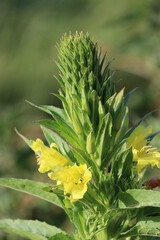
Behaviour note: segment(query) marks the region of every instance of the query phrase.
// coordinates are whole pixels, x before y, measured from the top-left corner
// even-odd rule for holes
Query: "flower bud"
[[[89,104],[87,98],[86,92],[83,86],[82,91],[81,99],[82,103],[82,110],[86,111],[90,117],[90,109]]]
[[[121,101],[120,105],[115,114],[114,123],[114,125],[113,126],[116,131],[120,131],[119,130],[121,126],[122,121],[124,113],[124,101]]]
[[[83,132],[83,128],[81,123],[76,113],[75,109],[72,109],[72,119],[75,130],[78,135],[81,135]]]
[[[96,150],[95,141],[94,133],[92,130],[87,137],[87,141],[86,148],[88,153],[90,154],[94,154]]]

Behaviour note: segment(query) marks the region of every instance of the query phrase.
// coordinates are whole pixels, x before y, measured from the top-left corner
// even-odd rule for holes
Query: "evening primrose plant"
[[[38,169],[41,174],[48,174],[51,183],[45,183],[22,179],[0,178],[0,185],[36,196],[63,208],[73,225],[73,233],[69,235],[60,229],[42,222],[29,220],[0,220],[0,228],[5,231],[14,233],[29,239],[46,240],[83,240],[126,239],[155,239],[160,238],[160,192],[148,188],[147,181],[152,178],[160,167],[160,153],[157,148],[153,147],[150,142],[156,134],[152,134],[152,127],[142,124],[145,117],[129,129],[129,110],[126,104],[133,91],[125,94],[123,88],[120,92],[116,91],[113,79],[114,74],[110,72],[110,62],[104,67],[105,57],[101,57],[101,52],[88,34],[77,33],[64,35],[58,47],[59,59],[57,63],[60,73],[57,79],[60,85],[59,94],[55,94],[62,102],[63,108],[43,105],[42,106],[32,105],[49,114],[51,118],[38,121],[46,139],[45,143],[39,138],[30,140],[18,133],[34,152],[37,158]]]

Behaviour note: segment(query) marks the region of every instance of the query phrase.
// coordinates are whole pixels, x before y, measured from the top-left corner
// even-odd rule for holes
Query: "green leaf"
[[[109,61],[105,67],[102,74],[102,78],[103,82],[107,79],[108,79],[108,78],[110,74],[110,68],[109,68],[111,64],[112,61]],[[113,73],[112,72],[112,74],[113,74]],[[112,76],[112,75],[111,74],[111,76]]]
[[[90,100],[91,112],[91,121],[94,129],[95,129],[98,119],[98,106],[99,104],[97,92],[94,90],[91,92]]]
[[[92,125],[90,119],[88,115],[88,112],[82,110],[82,122],[84,134],[87,136],[90,132],[92,128]]]
[[[57,239],[62,239],[67,240],[72,239],[72,238],[60,229],[59,229],[44,222],[42,222],[35,220],[36,221],[30,220],[22,220],[18,219],[14,220],[8,219],[4,219],[0,220],[0,229],[1,229],[7,232],[16,234],[20,236],[25,237],[32,240],[42,240],[53,239],[53,240]],[[58,236],[60,236],[63,238],[58,238]]]
[[[111,144],[112,125],[112,121],[110,113],[106,114],[104,118],[102,119],[102,123],[99,129],[96,140],[96,144],[98,152],[98,163],[101,164],[103,160],[107,155],[107,154],[109,151]]]
[[[74,146],[79,148],[80,146],[78,139],[78,137],[75,133],[72,128],[70,128],[67,124],[63,123],[65,124],[60,124],[52,120],[38,120],[38,124],[39,123],[42,125],[54,130],[56,132],[65,139],[66,139],[67,142]]]
[[[61,90],[59,90],[59,94],[57,94],[53,93],[53,95],[57,97],[62,103],[64,109],[68,119],[69,119],[70,123],[71,122],[71,118],[70,105],[71,104],[67,103],[66,99],[63,94]]]
[[[111,114],[113,119],[113,126],[115,130],[116,131],[118,132],[120,128],[123,118],[125,110],[124,103],[124,89],[122,89],[116,96],[115,101],[113,105],[113,113]]]
[[[116,97],[116,93],[113,94],[115,95],[113,95],[109,98],[107,100],[104,105],[105,107],[106,112],[110,112],[113,113],[113,108],[115,101]]]
[[[145,217],[138,221],[132,228],[125,232],[120,234],[119,238],[121,239],[122,236],[122,238],[127,237],[134,237],[138,236],[142,238],[139,239],[147,239],[142,237],[147,237],[148,239],[155,238],[155,239],[160,238],[160,217],[156,216],[158,217]]]
[[[159,133],[160,135],[160,130],[156,132],[152,134],[151,133],[148,137],[147,135],[147,138],[146,138],[149,143],[155,138],[153,137],[156,137]]]
[[[95,138],[94,133],[92,130],[87,137],[86,148],[86,149],[89,155],[90,154],[94,154],[96,150],[95,142]]]
[[[119,104],[119,107],[115,113],[114,112],[113,119],[113,125],[116,132],[117,130],[117,133],[120,129],[124,115],[125,111],[124,102],[122,99],[120,106]]]
[[[85,239],[86,233],[87,235],[86,228],[86,224],[84,220],[83,214],[83,210],[81,208],[81,211],[77,210],[74,211],[73,216],[73,221],[75,225],[78,230],[79,233],[81,237],[81,239]]]
[[[56,194],[56,193],[50,191],[53,187],[53,186],[47,183],[43,183],[29,180],[24,179],[6,178],[0,178],[0,186],[6,187],[22,192],[27,193],[40,198],[44,200],[54,204],[58,206],[63,208],[63,201],[62,203],[63,198],[57,195]]]
[[[27,101],[29,104],[49,114],[57,121],[62,121],[69,125],[70,127],[71,125],[68,120],[67,116],[64,110],[53,106],[51,104],[50,106],[44,105],[37,105],[32,103],[28,101]]]
[[[90,115],[91,113],[89,104],[86,91],[84,85],[81,90],[82,93],[81,98],[82,106],[82,110],[87,112],[90,117]]]
[[[64,92],[65,90],[65,86],[60,76],[57,76],[53,75],[53,77],[57,80],[61,87]]]
[[[114,112],[115,112],[120,108],[122,100],[123,100],[124,96],[124,87],[116,96],[113,106]]]
[[[41,128],[43,132],[45,137],[49,144],[50,146],[54,141],[58,146],[60,151],[63,155],[67,156],[74,162],[76,162],[76,160],[73,153],[68,145],[65,140],[56,133],[49,129],[43,126],[41,126]]]
[[[107,232],[110,237],[111,238],[112,238],[118,234],[121,230],[126,219],[126,212],[122,211],[123,212],[120,212],[114,216],[110,219],[109,220],[107,224]]]
[[[157,110],[153,110],[155,111],[150,112],[145,115],[131,128],[127,131],[123,139],[124,139],[128,138],[135,129],[148,117]]]
[[[75,131],[77,134],[78,135],[82,135],[83,133],[83,128],[80,118],[80,112],[77,106],[73,105],[72,106],[72,120]]]
[[[119,132],[119,134],[117,138],[116,142],[120,142],[123,138],[124,137],[127,130],[128,129],[129,121],[128,107],[126,107],[125,110],[124,116],[122,120],[121,125]]]
[[[137,87],[133,89],[125,96],[124,101],[125,106],[132,95],[137,89]]]
[[[132,175],[133,163],[132,159],[133,157],[132,153],[132,149],[128,149],[124,151],[122,151],[122,153],[120,148],[119,151],[120,153],[116,155],[118,156],[113,156],[113,164],[111,172],[112,175],[113,173],[115,184],[117,184],[123,191],[131,187],[132,185]],[[123,149],[123,145],[121,148]]]
[[[18,134],[29,147],[31,147],[31,146],[33,142],[33,141],[26,138],[26,137],[19,133],[17,129],[15,128],[16,133]]]
[[[118,206],[120,209],[127,209],[140,208],[152,206],[153,207],[160,207],[160,192],[151,190],[139,189],[130,189],[123,193],[122,193],[119,195]]]
[[[106,114],[105,109],[100,99],[99,102],[98,110],[99,116],[99,126],[100,128],[103,118],[105,115]]]
[[[48,113],[53,116],[54,119],[58,121],[59,120],[61,120],[68,124],[70,127],[71,125],[68,120],[67,116],[64,110],[53,106],[49,106],[43,105],[39,107],[41,108],[40,109]]]

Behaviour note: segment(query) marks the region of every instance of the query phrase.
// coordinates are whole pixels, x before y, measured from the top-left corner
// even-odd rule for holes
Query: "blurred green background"
[[[147,120],[147,123],[152,123],[154,132],[160,129],[160,58],[160,0],[120,0],[97,0],[49,0],[0,0],[0,118],[0,176],[7,177],[27,178],[39,181],[48,181],[47,177],[38,173],[34,155],[15,133],[14,128],[15,126],[25,135],[30,138],[42,137],[39,126],[33,121],[47,117],[42,113],[25,102],[25,99],[37,104],[50,104],[61,106],[59,101],[49,93],[57,92],[59,86],[52,75],[58,75],[58,71],[55,63],[57,59],[57,53],[56,44],[64,33],[79,31],[89,32],[102,48],[103,53],[107,52],[106,62],[112,59],[112,70],[116,70],[115,76],[115,80],[122,80],[117,84],[117,88],[126,87],[126,93],[133,88],[137,87],[136,91],[129,101],[131,124],[134,124],[143,115],[156,109]],[[63,211],[49,204],[28,195],[1,188],[0,191],[0,218],[11,218],[38,219],[60,227],[69,232],[71,228]],[[13,235],[5,234],[0,232],[0,239],[6,240],[23,239]],[[160,138],[158,135],[154,141],[155,145],[160,146]]]

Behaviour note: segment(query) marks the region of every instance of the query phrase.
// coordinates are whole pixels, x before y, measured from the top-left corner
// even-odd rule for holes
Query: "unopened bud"
[[[80,135],[83,133],[83,128],[81,123],[74,109],[72,109],[72,118],[74,127],[77,134]]]
[[[86,92],[84,88],[82,88],[82,96],[81,94],[82,100],[81,98],[82,104],[82,110],[86,111],[90,117],[90,109],[89,104],[87,98]]]
[[[91,131],[87,137],[87,143],[86,148],[88,153],[90,154],[94,154],[96,150],[95,141],[95,139],[93,131],[92,132]]]
[[[100,100],[99,102],[98,110],[99,116],[99,125],[101,125],[102,120],[105,115],[105,109]]]
[[[118,131],[119,131],[119,130],[121,126],[124,113],[124,101],[122,100],[119,107],[116,112],[115,114],[114,121],[113,125],[115,130]]]

